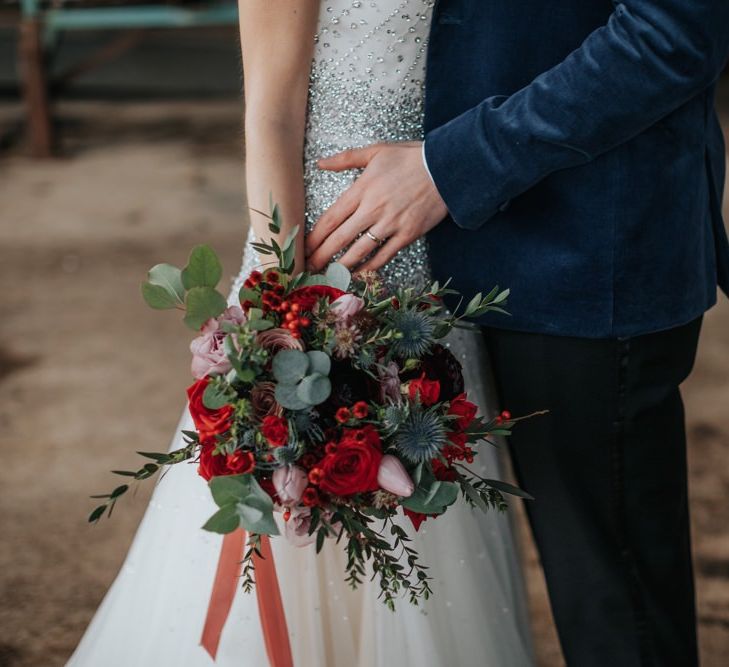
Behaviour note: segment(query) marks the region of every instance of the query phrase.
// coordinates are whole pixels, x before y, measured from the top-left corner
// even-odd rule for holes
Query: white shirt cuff
[[[434,185],[435,185],[435,183],[429,168],[427,162],[425,151],[425,141],[423,141],[422,144],[422,161],[425,169],[427,173]]]

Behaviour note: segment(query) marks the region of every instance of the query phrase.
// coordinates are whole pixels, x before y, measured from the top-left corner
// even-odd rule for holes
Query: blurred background
[[[230,278],[237,272],[247,221],[243,180],[244,148],[239,50],[233,4],[155,4],[140,2],[57,0],[49,4],[0,0],[0,284],[4,285],[0,313],[0,667],[49,667],[65,663],[118,569],[146,505],[151,486],[119,505],[112,520],[90,527],[84,519],[93,505],[88,494],[108,491],[115,480],[107,471],[136,465],[135,450],[166,450],[184,403],[184,389],[189,382],[188,337],[175,314],[152,312],[142,302],[138,286],[150,266],[162,260],[182,265],[191,246],[209,241],[221,255]],[[707,316],[695,373],[685,385],[701,649],[705,666],[727,665],[729,641],[729,303],[723,298]],[[538,560],[521,519],[540,666],[562,666]],[[729,133],[729,81],[724,77],[718,106]]]

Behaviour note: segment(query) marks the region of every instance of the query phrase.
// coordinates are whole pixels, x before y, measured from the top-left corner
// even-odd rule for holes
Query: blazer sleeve
[[[464,229],[477,229],[506,205],[510,199],[526,191],[554,171],[585,163],[614,147],[624,143],[711,85],[719,77],[729,52],[729,0],[626,0],[617,4],[606,25],[597,29],[567,58],[512,95],[491,97],[426,135],[424,149],[428,168],[456,224]]]

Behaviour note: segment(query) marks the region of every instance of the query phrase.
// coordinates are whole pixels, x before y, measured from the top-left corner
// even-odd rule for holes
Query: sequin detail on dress
[[[310,80],[304,153],[305,205],[306,231],[310,231],[320,216],[354,181],[360,170],[337,173],[320,170],[316,164],[317,159],[349,148],[380,142],[422,140],[426,48],[434,0],[353,0],[350,6],[336,9],[325,0],[320,10]],[[430,272],[426,240],[420,239],[401,251],[379,272],[388,287],[405,286],[422,287],[430,280]],[[237,286],[259,262],[255,252],[247,248]]]

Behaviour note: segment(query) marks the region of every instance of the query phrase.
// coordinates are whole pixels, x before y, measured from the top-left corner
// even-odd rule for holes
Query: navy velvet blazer
[[[432,175],[451,215],[428,235],[437,278],[453,276],[456,286],[467,294],[498,284],[513,291],[508,305],[513,317],[485,316],[483,324],[518,330],[585,337],[622,337],[671,328],[696,318],[716,302],[717,283],[729,292],[729,246],[721,215],[725,157],[723,139],[714,108],[715,85],[729,53],[729,0],[446,0],[437,1],[429,45],[426,89],[425,156]]]

